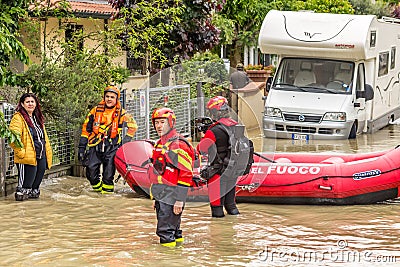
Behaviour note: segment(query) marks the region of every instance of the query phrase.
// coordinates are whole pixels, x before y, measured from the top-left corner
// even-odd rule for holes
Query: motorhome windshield
[[[329,60],[297,58],[284,58],[281,62],[274,80],[273,89],[278,90],[284,90],[308,92],[335,94],[351,94],[354,68],[354,63],[352,62]]]

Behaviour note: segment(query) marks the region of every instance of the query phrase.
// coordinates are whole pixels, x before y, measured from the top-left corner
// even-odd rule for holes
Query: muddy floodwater
[[[239,204],[241,215],[215,219],[210,218],[210,210],[207,203],[188,203],[183,214],[182,227],[186,241],[182,246],[170,249],[159,246],[155,230],[156,220],[151,200],[139,196],[120,180],[116,186],[116,193],[112,195],[102,195],[91,191],[85,178],[67,176],[43,181],[41,199],[21,202],[15,202],[13,195],[0,199],[1,218],[0,223],[0,266],[182,266],[400,266],[400,199],[374,205],[356,206],[330,206]],[[258,151],[338,153],[356,153],[378,151],[396,147],[400,142],[400,125],[391,125],[372,135],[360,135],[354,140],[297,142],[299,141],[266,139],[255,133],[251,133]]]

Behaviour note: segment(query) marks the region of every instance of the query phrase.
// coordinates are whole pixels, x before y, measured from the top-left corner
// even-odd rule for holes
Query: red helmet
[[[209,109],[211,111],[215,110],[218,111],[227,111],[229,106],[228,107],[228,102],[226,98],[221,96],[216,96],[212,98],[211,98],[207,104],[207,109]]]
[[[162,118],[167,118],[170,128],[174,128],[176,120],[176,118],[175,114],[172,109],[168,108],[158,108],[153,111],[151,119],[152,119],[153,126],[154,128],[155,123],[155,119]]]

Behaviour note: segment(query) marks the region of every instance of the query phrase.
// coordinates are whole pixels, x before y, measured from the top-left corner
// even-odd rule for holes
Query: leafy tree
[[[68,26],[67,24],[52,30],[48,29],[48,18],[55,16],[59,18],[73,18],[72,14],[68,12],[68,5],[62,5],[56,8],[51,6],[51,10],[44,8],[35,11],[36,17],[27,20],[25,27],[26,39],[38,41],[36,36],[42,36],[42,44],[46,49],[45,53],[37,46],[38,51],[32,50],[42,56],[41,62],[30,66],[28,70],[18,78],[15,85],[38,94],[44,113],[61,131],[67,127],[79,128],[88,110],[100,100],[103,89],[111,83],[120,84],[126,80],[129,74],[128,70],[114,63],[113,59],[121,54],[120,42],[111,22],[109,29],[105,29],[100,26],[91,32],[76,31],[70,40],[64,40],[64,33]],[[89,42],[98,44],[90,48],[80,48],[80,44]],[[79,22],[79,18],[74,19]]]
[[[181,65],[176,65],[172,67],[176,75],[176,80],[178,84],[189,84],[192,89],[196,88],[198,82],[202,83],[203,92],[205,97],[212,97],[225,90],[229,87],[228,71],[226,69],[223,60],[217,55],[210,52],[206,52],[204,53],[197,53],[190,59],[183,61]],[[196,98],[196,90],[191,90],[191,98]]]
[[[372,1],[358,0],[349,0],[354,9],[354,13],[356,14],[363,15],[370,14],[375,15],[378,17],[386,16],[390,16],[391,14],[391,10],[390,6],[393,5],[387,1],[377,1],[374,3],[370,2]]]
[[[20,26],[19,20],[26,17],[27,0],[11,0],[9,1],[1,1],[0,4],[0,87],[1,85],[13,83],[17,77],[10,71],[10,62],[14,59],[19,60],[26,64],[29,62],[28,51],[18,39]]]
[[[180,18],[179,16],[182,12],[182,7],[179,0],[164,1],[160,0],[146,1],[108,1],[116,8],[120,8],[119,17],[116,24],[120,26],[118,30],[130,55],[130,56],[138,59],[142,59],[142,73],[145,74],[150,67],[151,62],[158,61],[161,65],[165,65],[168,60],[160,48],[170,41],[167,34],[172,30],[174,23],[180,23]]]
[[[317,12],[346,13],[353,13],[352,7],[347,0],[306,0],[302,1],[298,0],[268,0],[264,1],[252,0],[227,0],[221,12],[217,13],[214,17],[214,22],[221,31],[221,43],[227,45],[231,46],[229,57],[232,68],[242,59],[242,52],[245,45],[252,46],[256,46],[259,32],[263,21],[268,11],[272,9],[289,11],[292,10],[313,10]]]
[[[18,147],[22,148],[23,147],[23,143],[22,143],[19,135],[15,132],[8,128],[7,122],[6,122],[4,118],[4,115],[1,111],[0,114],[0,138],[4,138],[8,139],[10,143],[13,143]]]
[[[152,1],[138,0],[131,1],[125,0],[108,0],[113,6],[120,9],[119,17],[120,32],[123,39],[128,50],[134,58],[142,59],[143,64],[142,73],[167,66],[179,62],[192,56],[197,52],[201,52],[212,48],[218,41],[219,31],[211,22],[211,16],[213,11],[221,7],[216,0],[198,0],[194,1],[184,0],[150,0]]]
[[[293,3],[292,10],[296,11],[301,10],[312,10],[319,13],[326,13],[347,14],[351,14],[355,13],[351,5],[348,0],[308,0],[304,1],[294,1]]]
[[[97,57],[92,59],[84,58],[80,58],[74,61],[74,65],[67,62],[44,62],[40,64],[33,64],[22,76],[24,83],[20,82],[25,88],[29,88],[39,96],[45,115],[55,124],[57,129],[65,129],[66,127],[79,128],[83,121],[84,117],[87,113],[89,108],[93,107],[101,98],[101,94],[107,83],[107,76],[111,76],[110,72],[118,71],[118,69],[111,70],[103,66],[104,62],[96,62],[97,59],[102,60]],[[123,75],[127,76],[122,72]]]
[[[165,54],[169,56],[169,63],[176,58],[178,63],[184,59],[188,59],[199,53],[212,49],[219,41],[220,30],[212,23],[212,16],[215,12],[219,12],[222,8],[222,1],[214,0],[195,0],[197,1],[183,0],[183,11],[181,17],[181,23],[176,24],[170,34],[172,42],[163,49]]]
[[[17,76],[10,70],[10,63],[13,59],[21,61],[26,64],[29,63],[28,51],[18,39],[20,26],[19,24],[19,20],[26,17],[27,12],[26,11],[27,1],[23,0],[17,0],[13,1],[1,1],[0,4],[0,86],[7,84],[11,84],[15,81]],[[0,111],[0,138],[7,138],[11,143],[15,143],[18,147],[23,147],[19,136],[9,129],[5,120],[4,119],[4,114]]]
[[[382,2],[384,2],[392,6],[396,6],[395,5],[399,4],[399,1],[397,0],[382,0]]]
[[[255,45],[257,42],[257,37],[262,23],[265,16],[270,9],[269,1],[249,0],[227,0],[221,11],[214,16],[214,21],[218,28],[222,29],[221,42],[223,44],[227,44],[231,45],[231,49],[229,57],[232,66],[235,66],[242,59],[242,52],[245,45]]]

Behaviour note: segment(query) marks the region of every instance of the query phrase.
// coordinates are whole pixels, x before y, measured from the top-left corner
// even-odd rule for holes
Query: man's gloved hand
[[[85,148],[83,147],[79,147],[78,152],[78,161],[81,162],[84,160],[85,150]]]
[[[132,139],[132,137],[127,135],[126,134],[122,141],[122,145],[123,144],[130,142]]]

